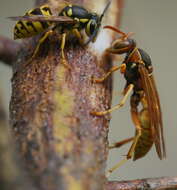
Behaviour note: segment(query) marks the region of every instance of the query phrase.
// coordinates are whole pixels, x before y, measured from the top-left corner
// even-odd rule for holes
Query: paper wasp
[[[68,67],[67,62],[65,58],[64,51],[66,37],[68,33],[72,33],[78,38],[80,43],[86,45],[90,42],[95,42],[96,38],[101,25],[102,19],[112,0],[109,0],[105,8],[100,16],[98,14],[90,12],[86,9],[81,6],[64,3],[65,5],[61,10],[57,16],[53,15],[49,6],[45,5],[28,11],[24,16],[8,17],[13,20],[18,20],[14,28],[14,39],[18,39],[31,37],[39,34],[44,33],[40,39],[34,52],[32,58],[36,55],[39,49],[41,44],[45,41],[48,36],[54,32],[61,34],[61,47],[60,45],[61,51],[62,63]],[[86,35],[88,36],[88,39],[84,44],[82,36],[80,32],[81,30],[85,30]]]
[[[129,138],[117,143],[110,147],[111,148],[119,147],[127,143],[132,141],[132,144],[125,159],[118,163],[116,166],[109,170],[110,173],[117,168],[122,164],[129,159],[133,158],[134,161],[142,157],[144,157],[151,148],[154,143],[155,145],[157,154],[160,159],[165,158],[166,154],[163,132],[163,127],[161,110],[159,98],[155,83],[154,78],[152,74],[153,69],[150,56],[143,50],[137,47],[135,40],[130,38],[132,33],[125,34],[125,33],[111,26],[105,26],[104,28],[110,29],[122,35],[118,39],[113,42],[110,48],[106,49],[107,52],[114,54],[126,54],[125,58],[123,62],[120,66],[115,66],[106,74],[101,78],[93,78],[93,81],[98,83],[102,82],[110,76],[112,72],[119,70],[124,76],[126,83],[123,93],[123,97],[119,104],[112,108],[108,110],[104,111],[92,111],[91,114],[97,116],[101,116],[109,113],[123,106],[125,103],[130,93],[133,92],[130,98],[131,117],[136,129],[135,137]]]

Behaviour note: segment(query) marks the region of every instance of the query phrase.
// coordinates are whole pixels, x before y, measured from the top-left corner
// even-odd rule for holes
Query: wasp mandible
[[[111,148],[119,147],[127,143],[132,141],[132,144],[126,156],[126,159],[123,160],[110,170],[109,171],[110,173],[118,167],[123,163],[129,159],[133,158],[134,161],[146,155],[151,148],[154,142],[157,154],[160,159],[166,158],[165,142],[164,144],[163,126],[161,108],[158,94],[153,75],[153,69],[150,56],[143,50],[137,47],[135,40],[129,37],[133,34],[131,33],[125,34],[125,33],[111,26],[105,26],[104,28],[110,29],[120,34],[122,36],[115,40],[112,44],[106,51],[113,54],[126,54],[125,58],[123,62],[120,66],[115,66],[111,68],[109,72],[105,74],[102,78],[93,78],[93,81],[97,83],[102,82],[106,79],[115,71],[119,70],[123,74],[126,81],[126,84],[123,91],[123,97],[119,104],[105,111],[92,111],[91,114],[97,116],[101,116],[110,113],[115,110],[118,109],[124,105],[131,92],[132,94],[130,100],[130,108],[132,120],[134,124],[136,129],[135,136],[114,144]],[[141,108],[138,107],[141,105]]]
[[[28,11],[24,16],[8,17],[13,20],[18,20],[14,28],[14,39],[18,39],[31,37],[39,34],[44,33],[40,39],[38,43],[32,56],[33,59],[37,53],[39,49],[41,44],[45,41],[48,36],[54,32],[61,34],[61,46],[60,44],[62,63],[69,67],[66,60],[64,53],[64,49],[65,45],[66,37],[68,33],[72,33],[78,38],[80,43],[86,45],[90,42],[95,42],[96,38],[101,25],[102,19],[110,4],[112,0],[109,0],[101,15],[94,13],[90,12],[82,6],[70,4],[65,2],[63,7],[57,16],[53,15],[49,6],[45,5]],[[86,35],[88,36],[88,40],[84,43],[83,38],[80,32],[81,30],[85,30]]]

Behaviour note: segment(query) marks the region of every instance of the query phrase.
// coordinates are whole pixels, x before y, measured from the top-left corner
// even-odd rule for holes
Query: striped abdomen
[[[50,23],[49,22],[31,21],[21,21],[19,20],[16,24],[14,28],[14,39],[26,38],[34,36],[46,30],[50,25]],[[52,13],[50,9],[47,5],[45,5],[38,8],[33,9],[29,11],[25,14],[26,16],[41,15],[48,16],[52,15]]]
[[[145,156],[148,153],[152,146],[154,141],[153,142],[153,138],[151,128],[149,117],[148,111],[147,109],[143,109],[139,114],[139,118],[141,123],[142,131],[141,136],[139,138],[135,148],[134,155],[133,159],[134,161]]]

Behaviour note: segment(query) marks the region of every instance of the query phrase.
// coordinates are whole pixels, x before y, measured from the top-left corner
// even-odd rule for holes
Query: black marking
[[[127,63],[126,64],[126,69],[124,75],[125,78],[129,85],[130,84],[134,84],[135,83],[136,85],[136,81],[140,78],[140,75],[138,71],[138,64],[137,64],[133,62],[129,62]],[[133,64],[136,64],[136,66],[132,67]]]
[[[21,27],[22,31],[23,29],[26,30],[27,33],[30,33],[27,28],[22,21],[20,21],[17,23],[21,25],[20,29]]]
[[[29,13],[34,15],[43,15],[43,14],[40,8],[35,8],[37,9],[34,9],[30,12]],[[28,14],[28,13],[27,13],[27,14]]]
[[[21,31],[16,25],[15,27],[15,32],[18,37],[20,37],[18,35],[20,34],[25,37],[23,33]]]
[[[72,6],[72,16],[75,17],[79,18],[80,19],[85,18],[90,19],[92,16],[92,14],[88,12],[85,8],[78,6],[74,5],[76,6]]]
[[[46,22],[40,22],[40,24],[41,24],[43,29],[47,29],[49,26],[50,25]]]
[[[94,32],[97,26],[96,22],[92,21],[94,22],[91,22],[90,27],[90,34],[92,35]]]
[[[46,11],[44,12],[49,12],[50,15],[52,15],[51,9],[48,7],[43,7],[42,10]]]
[[[34,29],[32,30],[37,33],[38,32],[33,23],[31,22],[26,22],[27,27],[28,26],[30,26]]]
[[[72,15],[69,17],[74,18],[76,18],[74,17],[81,19],[85,19],[83,18],[90,19],[92,15],[93,14],[91,14],[84,8],[76,5],[71,7],[70,6],[66,6],[59,14],[59,16],[64,16],[63,13],[65,12],[67,15],[68,10],[72,8]]]
[[[16,25],[15,27],[15,33],[19,34],[23,34]]]

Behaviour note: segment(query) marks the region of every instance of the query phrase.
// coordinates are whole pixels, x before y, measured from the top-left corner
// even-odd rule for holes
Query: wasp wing
[[[73,24],[77,23],[77,21],[71,18],[64,16],[56,16],[50,15],[52,16],[36,15],[32,16],[34,15],[27,16],[29,15],[24,15],[26,16],[22,16],[8,17],[8,18],[12,20],[19,21],[19,20],[24,21],[29,21],[33,22],[37,21],[42,22],[47,22],[62,23],[68,23]]]
[[[146,68],[143,64],[140,64],[139,67],[139,71],[143,87],[147,101],[148,105],[148,110],[150,118],[150,121],[152,129],[152,134],[154,138],[154,141],[157,153],[159,158],[162,159],[167,156],[166,155],[165,144],[164,140],[163,129],[162,115],[159,97],[155,83],[153,75],[148,73],[147,69]]]

